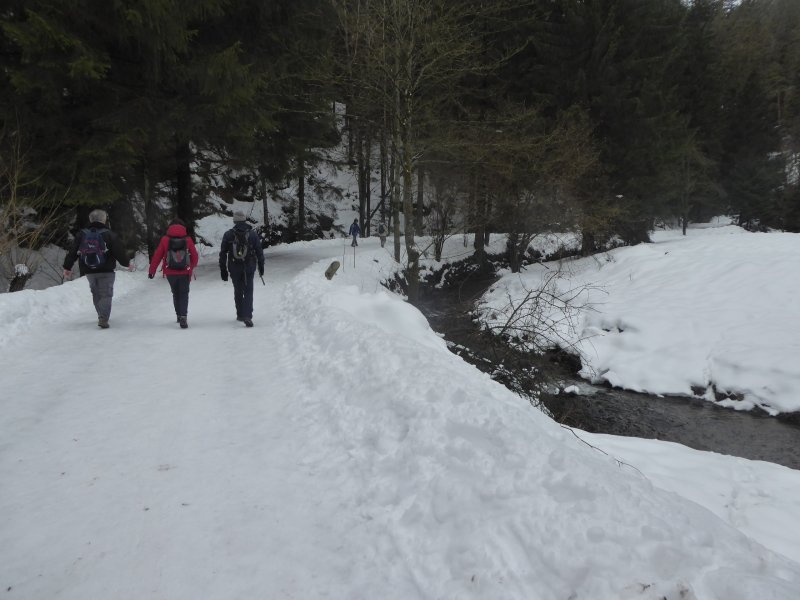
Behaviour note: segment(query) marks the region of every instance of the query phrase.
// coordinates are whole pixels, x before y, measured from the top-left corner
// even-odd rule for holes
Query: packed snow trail
[[[187,592],[187,584],[210,598],[253,598],[264,592],[251,577],[242,576],[254,566],[227,560],[232,545],[240,549],[259,547],[258,553],[241,553],[269,561],[269,570],[290,572],[319,540],[303,539],[302,532],[317,529],[310,525],[327,516],[314,509],[320,492],[298,463],[302,439],[292,427],[292,390],[298,387],[290,353],[275,340],[281,281],[297,270],[298,264],[272,259],[268,266],[266,288],[258,280],[254,316],[256,327],[249,330],[236,320],[231,284],[221,282],[216,265],[202,267],[191,287],[188,331],[177,329],[168,284],[159,277],[114,301],[110,330],[98,330],[90,307],[69,321],[37,328],[5,350],[4,381],[19,402],[2,431],[15,431],[17,436],[5,437],[2,458],[3,482],[19,482],[2,494],[17,510],[4,529],[14,551],[2,561],[6,573],[27,573],[27,581],[2,581],[28,598],[50,598],[60,588],[68,598],[200,597]],[[336,564],[318,565],[323,581],[336,579],[324,573]],[[116,573],[117,577],[96,577],[99,572]],[[67,284],[85,287],[85,280]]]
[[[369,239],[360,245],[356,269],[347,261],[331,283],[322,274],[342,247],[324,242],[274,248],[267,255],[266,288],[257,279],[253,330],[236,322],[231,285],[222,283],[212,255],[199,270],[190,294],[188,331],[175,324],[168,284],[162,280],[148,281],[143,273],[121,273],[109,331],[96,328],[86,281],[76,281],[18,302],[81,298],[81,306],[62,307],[52,320],[34,323],[3,347],[3,384],[11,392],[0,413],[0,585],[8,598],[76,600],[327,598],[408,600],[417,598],[552,599],[684,598],[742,600],[760,597],[795,600],[800,584],[800,565],[763,548],[699,506],[654,488],[642,475],[581,444],[527,404],[450,353],[416,310],[381,289],[379,279],[393,268],[387,253]]]

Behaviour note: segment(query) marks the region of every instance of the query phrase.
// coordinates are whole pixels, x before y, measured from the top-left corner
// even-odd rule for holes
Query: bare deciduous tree
[[[439,105],[452,99],[452,90],[463,76],[479,68],[479,46],[469,24],[477,8],[470,3],[455,3],[442,0],[334,0],[347,48],[348,65],[345,71],[351,79],[347,89],[359,89],[359,97],[353,100],[357,112],[359,101],[365,102],[362,111],[385,116],[385,126],[390,130],[389,149],[394,170],[392,197],[396,260],[401,261],[400,234],[404,235],[409,300],[414,303],[418,297],[420,249],[416,245],[415,235],[413,175],[420,159],[426,151],[428,126]],[[402,230],[398,217],[402,205]]]

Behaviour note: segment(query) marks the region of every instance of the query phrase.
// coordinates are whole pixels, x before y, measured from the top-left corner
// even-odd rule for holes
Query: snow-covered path
[[[298,375],[277,329],[281,287],[301,264],[278,256],[269,257],[269,286],[257,289],[253,330],[235,321],[231,285],[220,282],[215,264],[200,268],[190,297],[190,329],[181,332],[174,323],[168,286],[163,281],[143,282],[114,303],[110,330],[97,330],[90,308],[71,320],[31,329],[28,334],[4,349],[4,385],[20,401],[2,415],[4,436],[0,465],[0,481],[26,483],[4,487],[4,539],[14,541],[12,556],[4,556],[3,570],[23,579],[1,582],[25,590],[25,598],[45,598],[58,588],[69,598],[142,598],[157,590],[154,597],[185,598],[188,584],[212,598],[245,598],[259,595],[252,578],[243,576],[255,566],[222,559],[233,553],[266,559],[257,569],[275,583],[318,542],[297,534],[335,524],[323,509],[318,486],[301,462],[303,437],[292,425],[292,390],[297,388]],[[96,576],[100,572],[127,573],[115,581],[124,589],[105,589],[113,579]],[[326,581],[325,570],[336,564],[318,565],[318,574]],[[132,583],[153,588],[133,591]],[[85,287],[84,280],[68,284]],[[142,277],[121,272],[119,277]]]
[[[767,549],[700,505],[659,489],[640,473],[585,445],[498,384],[450,353],[417,311],[381,289],[378,281],[394,267],[386,252],[369,239],[360,246],[357,269],[347,263],[331,283],[321,276],[331,257],[341,258],[342,245],[320,242],[274,248],[267,254],[267,286],[257,285],[253,330],[235,322],[231,286],[220,281],[212,256],[207,258],[191,288],[188,331],[176,327],[167,282],[147,280],[143,272],[119,274],[110,330],[97,329],[85,281],[2,299],[3,383],[7,393],[0,416],[0,591],[7,598],[77,600],[248,600],[256,598],[439,599],[748,599],[759,597],[794,600],[800,585],[800,564]],[[782,493],[798,488],[799,475],[780,467]],[[766,500],[776,491],[768,482],[754,481]],[[789,499],[781,516],[799,512]]]

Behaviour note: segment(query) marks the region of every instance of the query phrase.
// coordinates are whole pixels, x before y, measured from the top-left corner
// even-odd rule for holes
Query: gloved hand
[[[258,268],[258,272],[260,277],[263,277],[264,273],[264,265],[259,265]]]
[[[65,269],[63,271],[63,277],[66,281],[67,280],[71,279],[72,275],[72,271]]]
[[[149,279],[153,279],[154,277],[154,273],[149,273],[148,276]]]
[[[226,270],[221,270],[221,279],[224,281],[228,281],[228,271]]]

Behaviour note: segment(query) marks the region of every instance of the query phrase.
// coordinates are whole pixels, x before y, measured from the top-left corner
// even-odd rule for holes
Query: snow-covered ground
[[[267,287],[257,284],[253,330],[235,322],[231,285],[220,281],[213,252],[205,256],[191,289],[188,331],[177,328],[166,281],[147,279],[145,272],[119,272],[110,330],[98,330],[84,279],[47,289],[0,296],[3,398],[0,425],[0,590],[8,599],[218,600],[259,598],[613,600],[797,599],[800,581],[800,472],[774,465],[694,451],[671,444],[577,433],[587,444],[448,351],[418,311],[384,289],[379,281],[394,272],[393,260],[375,239],[363,240],[356,255],[341,239],[280,246],[267,250]],[[228,224],[211,217],[200,226],[209,240]],[[345,258],[332,282],[323,278],[325,267]],[[464,252],[457,239],[451,252]]]
[[[717,227],[701,226],[689,230],[686,238],[677,231],[660,231],[653,236],[654,243],[616,249],[587,259],[562,261],[561,265],[568,278],[552,278],[557,264],[531,266],[521,274],[507,274],[485,297],[484,320],[493,327],[502,324],[527,291],[539,289],[548,279],[575,297],[572,303],[579,310],[557,327],[564,344],[579,351],[583,364],[582,376],[633,390],[661,394],[690,394],[703,389],[707,398],[714,400],[714,390],[736,396],[720,403],[745,410],[758,406],[770,413],[800,411],[800,277],[800,235],[788,233],[751,233],[729,224]],[[550,313],[556,320],[562,313]]]

